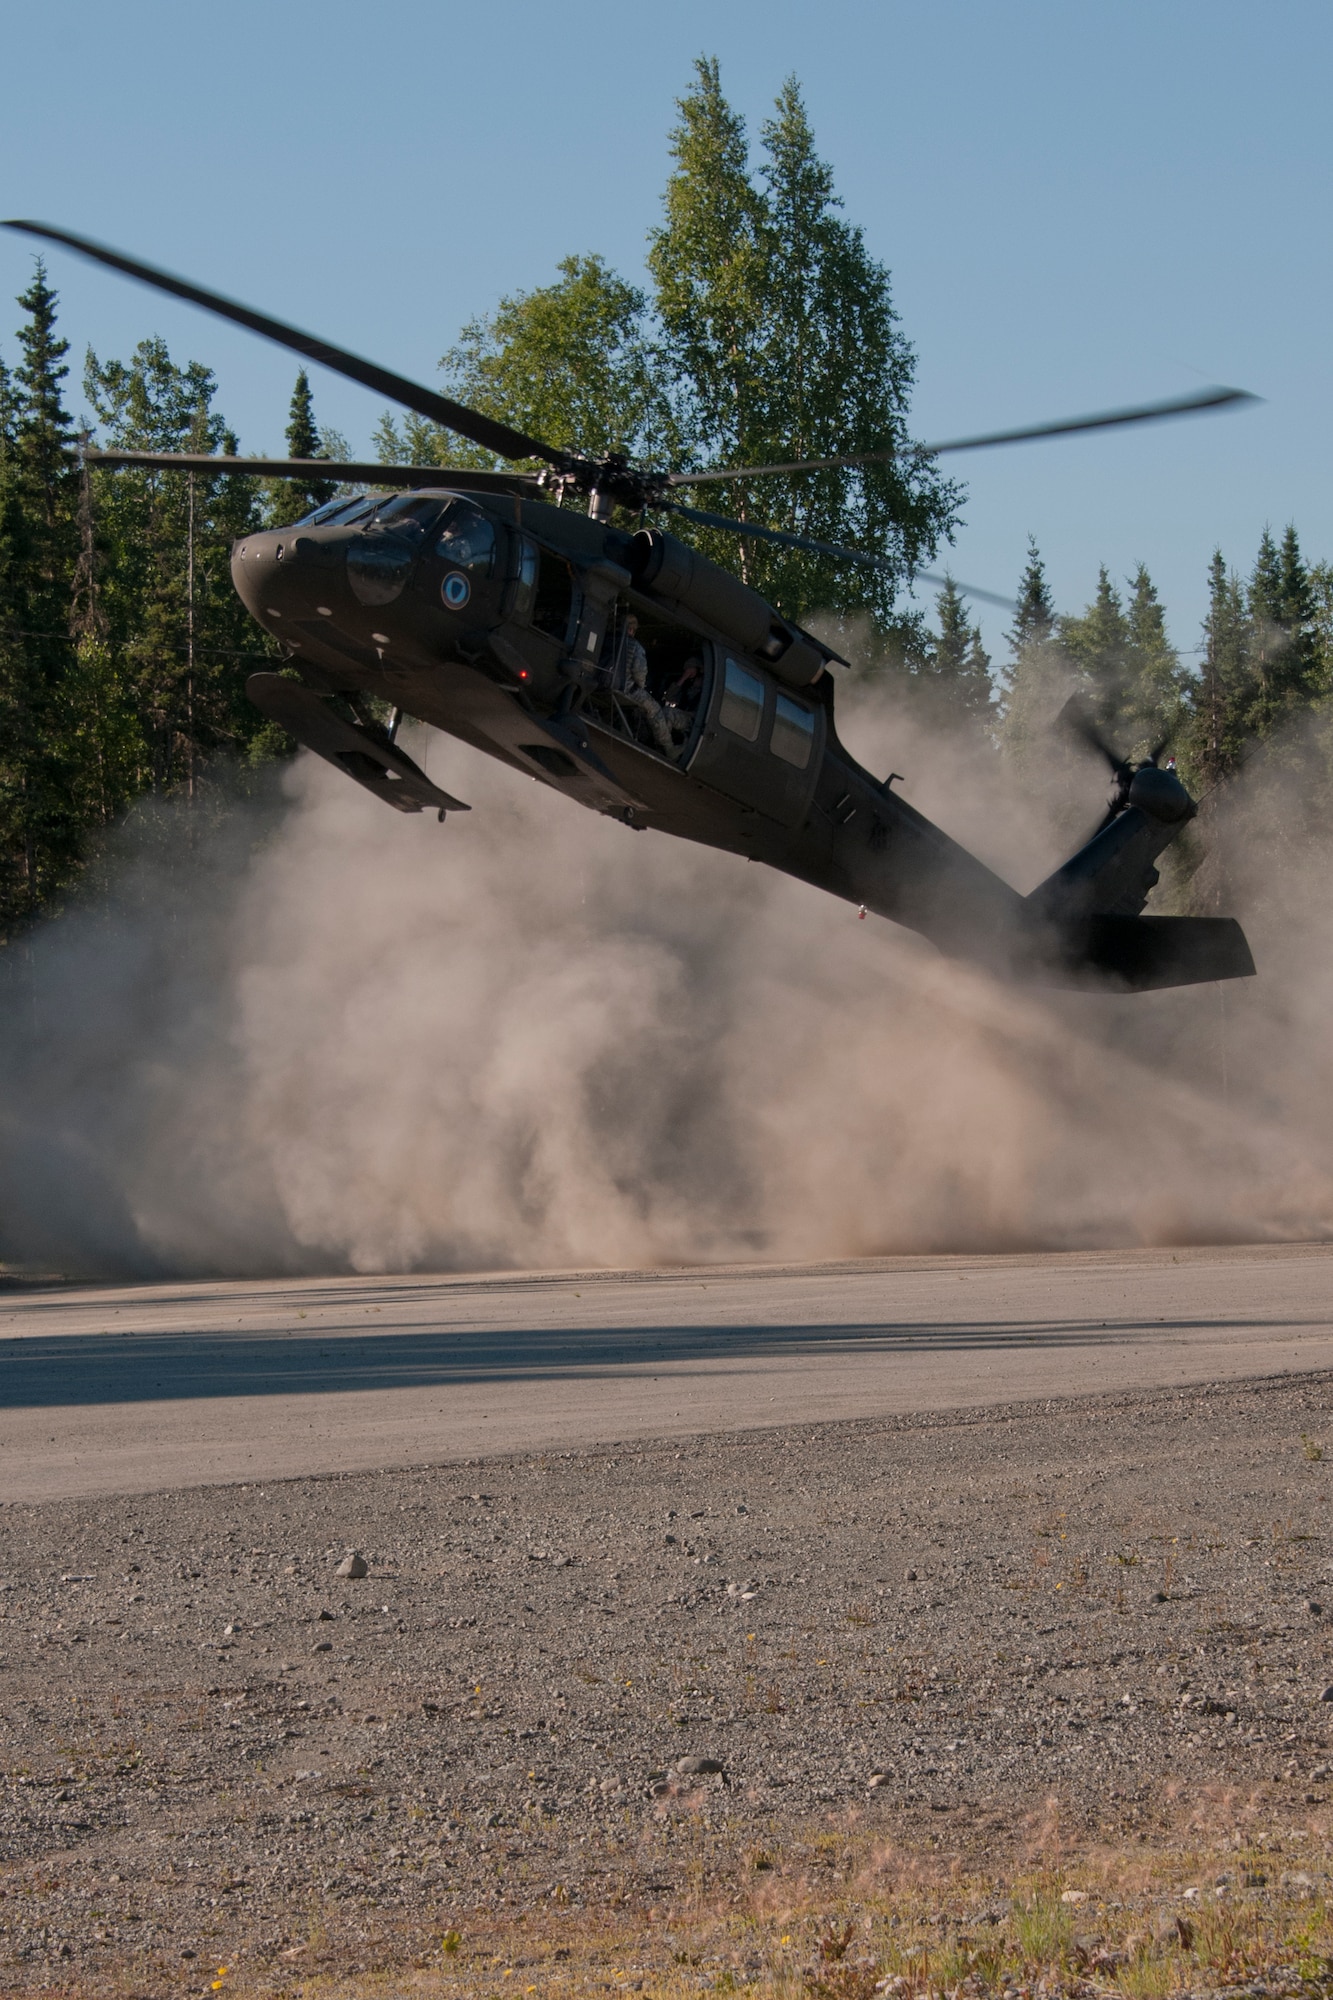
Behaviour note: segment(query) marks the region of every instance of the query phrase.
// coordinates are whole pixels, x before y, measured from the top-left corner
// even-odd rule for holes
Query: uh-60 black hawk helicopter
[[[403,715],[419,718],[630,828],[651,827],[762,862],[922,934],[946,953],[1036,983],[1143,990],[1251,975],[1254,961],[1236,920],[1143,916],[1158,858],[1196,812],[1194,800],[1158,751],[1132,766],[1103,744],[1116,790],[1095,835],[1034,892],[1024,897],[852,759],[835,732],[833,667],[841,657],[722,568],[661,528],[617,526],[614,513],[657,513],[862,563],[878,557],[682,505],[679,489],[889,459],[886,450],[775,465],[668,474],[554,447],[266,316],[81,237],[29,221],[9,223],[247,327],[509,460],[542,462],[541,474],[127,452],[88,453],[102,464],[361,482],[380,491],[332,501],[291,526],[248,536],[232,550],[233,583],[255,620],[282,644],[298,674],[255,673],[248,696],[296,739],[400,811],[469,809],[433,783],[395,741]],[[1160,418],[1247,400],[1242,391],[1210,389],[1181,399],[931,447],[950,451]],[[586,514],[540,497],[552,491],[587,495]]]

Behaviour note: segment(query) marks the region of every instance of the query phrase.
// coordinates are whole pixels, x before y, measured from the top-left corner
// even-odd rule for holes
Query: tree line
[[[1265,528],[1251,568],[1242,574],[1216,549],[1208,564],[1208,608],[1196,648],[1183,657],[1168,637],[1164,607],[1145,565],[1119,585],[1102,566],[1092,601],[1076,615],[1056,612],[1039,549],[1030,543],[1003,662],[993,667],[958,590],[951,583],[937,596],[936,629],[918,636],[887,664],[905,689],[926,701],[943,723],[969,727],[1020,767],[1051,757],[1056,748],[1052,728],[1065,702],[1075,694],[1105,740],[1127,759],[1170,754],[1196,796],[1213,792],[1259,761],[1283,760],[1313,786],[1307,803],[1323,805],[1333,769],[1333,564],[1306,562],[1294,524],[1277,539]]]
[[[916,359],[895,312],[889,275],[845,216],[794,79],[783,86],[754,153],[713,61],[702,59],[680,104],[660,219],[648,238],[648,289],[626,281],[595,255],[569,256],[552,284],[502,299],[493,313],[468,323],[440,363],[450,394],[560,446],[628,454],[674,471],[889,450],[876,464],[702,488],[704,508],[876,554],[874,566],[742,539],[673,517],[671,524],[794,616],[831,618],[878,673],[946,726],[1021,764],[1050,752],[1050,719],[1070,692],[1081,692],[1110,741],[1127,755],[1167,744],[1196,791],[1232,778],[1260,748],[1297,742],[1325,792],[1324,720],[1333,686],[1333,569],[1305,561],[1294,526],[1265,536],[1244,575],[1214,553],[1200,649],[1182,658],[1169,641],[1163,607],[1146,567],[1119,584],[1103,569],[1092,601],[1077,615],[1056,611],[1037,547],[1030,548],[1003,663],[990,660],[959,588],[946,583],[930,620],[904,604],[905,586],[952,535],[964,495],[912,438],[907,420]],[[13,368],[0,361],[0,937],[10,937],[76,880],[103,833],[143,794],[206,796],[221,771],[256,766],[291,747],[244,700],[244,679],[278,650],[249,620],[229,584],[230,543],[261,527],[297,518],[335,492],[333,480],[305,483],[87,467],[79,446],[234,454],[239,443],[217,409],[215,377],[200,362],[176,363],[161,338],[145,338],[126,361],[85,354],[82,431],[70,411],[68,347],[41,261],[23,295]],[[381,463],[490,465],[487,455],[418,418],[384,415],[374,441]],[[318,426],[304,372],[293,391],[285,444],[293,458],[346,457],[345,441]]]

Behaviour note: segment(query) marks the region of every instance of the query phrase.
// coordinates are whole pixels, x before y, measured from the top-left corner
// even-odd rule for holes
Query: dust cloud
[[[446,738],[418,738],[432,775],[475,808],[447,822],[398,816],[308,755],[205,825],[185,808],[132,815],[95,886],[12,953],[0,1001],[0,1256],[64,1273],[149,1276],[641,1265],[1323,1236],[1333,1231],[1333,1058],[1325,1025],[1333,983],[1333,929],[1315,870],[1248,886],[1246,918],[1262,977],[1241,985],[1133,998],[1020,993],[941,959],[923,942],[759,867],[597,818]],[[862,698],[844,704],[843,735],[871,769],[907,772],[906,795],[1026,890],[1061,858],[1043,803],[1007,789],[995,762]],[[1101,781],[1089,774],[1088,820],[1096,820]]]

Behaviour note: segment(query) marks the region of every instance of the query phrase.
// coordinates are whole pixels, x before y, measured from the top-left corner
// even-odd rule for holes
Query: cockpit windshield
[[[324,503],[301,519],[298,525],[314,525],[347,524],[371,512],[378,503],[376,496],[361,494],[350,496],[344,494]]]
[[[428,532],[446,505],[438,496],[428,497],[407,493],[397,495],[377,505],[373,514],[365,525],[382,526],[418,539]]]
[[[442,560],[454,568],[466,571],[474,578],[488,577],[493,571],[496,547],[495,525],[475,504],[463,497],[451,500],[438,532],[437,553]]]

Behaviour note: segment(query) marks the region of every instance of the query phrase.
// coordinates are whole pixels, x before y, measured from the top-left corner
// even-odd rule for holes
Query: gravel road
[[[208,1989],[217,1964],[262,1993],[317,1970],[410,1964],[451,1929],[541,1911],[576,1928],[593,1908],[675,1908],[754,1869],[838,1869],[838,1837],[880,1836],[982,1867],[1058,1842],[1238,1838],[1279,1827],[1290,1851],[1323,1859],[1333,1730],[1330,1375],[724,1433],[401,1470],[8,1506],[0,1519],[0,1973],[5,1989],[162,1994]],[[365,1556],[364,1578],[337,1574],[351,1549]]]
[[[219,1281],[107,1287],[20,1287],[0,1299],[0,1500],[30,1500],[379,1468],[758,1427],[943,1410],[1105,1390],[1140,1390],[1333,1368],[1333,1243],[1295,1243],[1211,1248],[882,1258],[820,1266],[703,1267],[689,1270]]]

